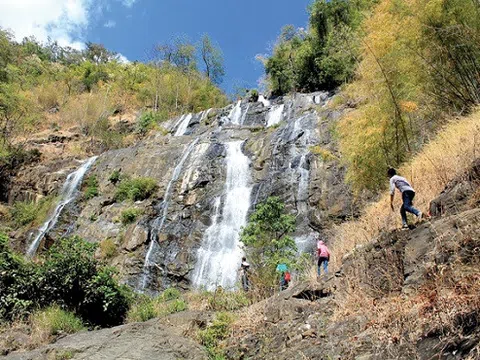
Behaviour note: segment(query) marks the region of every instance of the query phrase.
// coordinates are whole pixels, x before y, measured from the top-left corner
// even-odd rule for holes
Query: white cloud
[[[108,20],[103,26],[107,28],[114,28],[116,26],[116,22],[112,20]]]
[[[138,1],[136,0],[121,0],[122,4],[125,6],[130,8],[131,7]]]
[[[85,35],[88,26],[99,21],[104,11],[110,9],[110,3],[120,1],[125,7],[132,7],[137,0],[18,0],[0,0],[0,27],[11,30],[14,34],[16,39],[20,41],[25,37],[30,36],[34,36],[40,41],[45,42],[49,38],[56,40],[63,46],[71,46],[75,48],[83,48],[86,40]],[[113,27],[115,22],[109,21],[105,23],[105,27]]]
[[[0,26],[13,31],[17,40],[20,40],[28,36],[34,36],[41,41],[46,41],[49,37],[58,41],[63,45],[69,45],[77,48],[83,46],[82,35],[89,23],[89,14],[90,10],[93,6],[94,0],[45,0],[41,1],[23,0],[3,0],[0,4]]]
[[[117,53],[117,58],[120,63],[125,64],[129,64],[130,62],[127,57],[126,57],[120,53],[118,55]]]

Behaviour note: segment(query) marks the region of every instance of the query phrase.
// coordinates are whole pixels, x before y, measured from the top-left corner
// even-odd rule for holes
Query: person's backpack
[[[284,278],[286,282],[290,282],[291,280],[291,274],[288,272],[286,272]]]

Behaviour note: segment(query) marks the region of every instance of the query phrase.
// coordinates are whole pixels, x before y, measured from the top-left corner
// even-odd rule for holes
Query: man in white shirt
[[[422,219],[422,212],[413,207],[413,200],[415,196],[415,192],[408,181],[404,177],[398,176],[394,168],[390,168],[388,171],[388,175],[390,179],[390,193],[391,205],[392,211],[394,211],[394,207],[393,203],[394,199],[395,189],[396,188],[401,192],[402,196],[403,203],[400,210],[401,215],[402,219],[402,229],[408,229],[407,216],[406,212],[416,215],[418,219]]]

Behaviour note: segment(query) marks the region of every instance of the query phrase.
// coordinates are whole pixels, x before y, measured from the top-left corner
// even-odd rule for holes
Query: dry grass
[[[399,173],[408,178],[411,182],[416,191],[415,206],[427,213],[430,201],[436,197],[452,179],[466,171],[474,159],[480,156],[480,111],[468,117],[452,121],[429,143],[422,150],[412,161],[399,169]],[[390,230],[401,226],[401,219],[398,211],[392,212],[389,205],[389,195],[386,191],[379,201],[367,207],[363,215],[356,221],[348,222],[334,228],[331,233],[333,249],[331,262],[334,268],[339,268],[343,257],[358,245],[366,244],[376,237],[381,231]],[[397,192],[396,197],[396,208],[399,208],[400,199]]]

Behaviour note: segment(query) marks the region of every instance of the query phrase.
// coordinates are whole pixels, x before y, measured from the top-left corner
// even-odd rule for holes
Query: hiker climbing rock
[[[276,271],[280,273],[280,281],[279,283],[280,287],[280,291],[286,290],[288,287],[291,280],[291,275],[286,264],[282,263],[282,264],[277,265]]]
[[[329,250],[323,241],[319,239],[317,242],[317,259],[318,257],[317,270],[318,276],[322,275],[321,274],[321,268],[323,264],[324,273],[327,274],[328,272],[328,265],[330,258],[330,254]]]
[[[417,216],[418,220],[422,219],[423,215],[421,211],[413,207],[413,200],[415,196],[415,191],[407,180],[403,177],[399,176],[394,168],[390,168],[387,173],[390,180],[390,205],[393,212],[394,210],[394,206],[393,204],[395,192],[395,187],[399,190],[402,195],[402,200],[403,202],[400,211],[402,219],[402,230],[408,230],[407,212],[411,213]]]
[[[240,280],[241,278],[242,287],[244,291],[248,291],[250,287],[249,278],[249,274],[250,264],[246,261],[246,257],[242,257],[242,260],[241,265],[239,270],[240,272]]]

